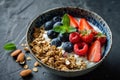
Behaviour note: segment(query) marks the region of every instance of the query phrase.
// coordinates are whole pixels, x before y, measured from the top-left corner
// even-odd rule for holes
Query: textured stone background
[[[116,78],[119,80],[120,68],[120,50],[119,52],[120,44],[120,39],[119,35],[120,29],[120,9],[119,11],[120,5],[120,0],[0,0],[0,80],[74,80],[81,80],[79,79],[86,80],[113,80]],[[72,78],[65,78],[57,76],[54,75],[48,72],[41,67],[39,67],[39,71],[38,73],[34,73],[33,71],[33,76],[32,76],[25,78],[24,79],[19,76],[19,73],[23,68],[17,63],[15,61],[11,56],[10,58],[10,53],[4,50],[2,47],[6,42],[8,42],[12,41],[16,43],[18,47],[18,48],[22,49],[20,46],[21,43],[25,42],[25,35],[28,23],[36,16],[43,12],[44,11],[55,7],[59,7],[61,6],[75,6],[80,7],[91,10],[97,13],[101,16],[103,17],[110,27],[111,30],[113,34],[113,45],[111,51],[109,55],[103,63],[103,64],[98,67],[97,69],[83,76]],[[33,58],[32,61],[27,61],[27,62],[31,69],[32,68],[35,61]],[[26,56],[30,56],[32,55],[26,54]]]

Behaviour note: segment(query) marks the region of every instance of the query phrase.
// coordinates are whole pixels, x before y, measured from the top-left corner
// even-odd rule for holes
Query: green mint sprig
[[[6,50],[15,50],[16,49],[16,45],[13,43],[6,43],[3,48]]]
[[[63,25],[61,26],[56,26],[52,29],[56,32],[63,33],[67,33],[76,32],[76,28],[70,26],[70,20],[68,14],[64,14],[63,18],[62,16],[62,21]]]

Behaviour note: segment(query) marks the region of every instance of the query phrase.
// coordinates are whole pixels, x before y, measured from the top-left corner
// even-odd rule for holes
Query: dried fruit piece
[[[10,56],[14,57],[21,53],[22,52],[19,48],[18,50],[16,50],[10,54],[12,55]]]
[[[31,74],[32,72],[32,70],[28,69],[27,70],[23,70],[20,72],[20,76],[25,77]]]
[[[20,53],[17,58],[16,62],[23,62],[25,59],[25,54],[24,53]]]

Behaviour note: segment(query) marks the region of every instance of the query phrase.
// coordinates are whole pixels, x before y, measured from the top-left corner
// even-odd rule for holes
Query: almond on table
[[[31,74],[32,72],[32,70],[28,69],[26,70],[22,70],[20,73],[20,75],[21,77],[25,77]]]
[[[22,50],[18,49],[14,51],[11,53],[12,58],[13,57],[16,56],[22,52]]]
[[[16,59],[17,62],[21,62],[25,61],[25,54],[24,53],[20,53],[17,57],[17,61]]]

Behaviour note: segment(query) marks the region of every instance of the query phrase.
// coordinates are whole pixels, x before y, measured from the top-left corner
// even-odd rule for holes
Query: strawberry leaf
[[[16,45],[13,43],[6,43],[3,48],[6,50],[15,50],[16,49]]]

